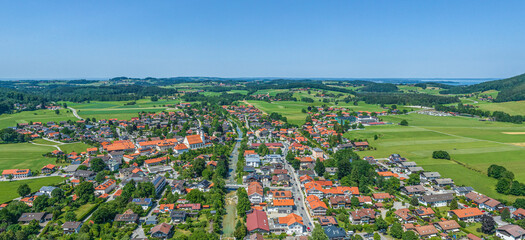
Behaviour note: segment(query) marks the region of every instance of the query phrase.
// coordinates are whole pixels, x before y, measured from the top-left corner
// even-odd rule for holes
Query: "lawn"
[[[513,171],[518,181],[525,182],[525,162],[522,158],[525,154],[525,148],[513,145],[512,143],[525,142],[525,135],[509,135],[502,132],[519,132],[524,130],[522,125],[494,122],[482,122],[472,118],[458,117],[438,117],[416,114],[389,116],[383,117],[384,120],[397,123],[404,119],[409,122],[409,126],[405,127],[397,125],[373,126],[368,127],[364,130],[347,132],[344,136],[350,139],[367,139],[377,150],[361,152],[361,156],[373,156],[377,158],[385,158],[394,153],[398,153],[421,166],[428,171],[438,171],[442,176],[452,178],[457,185],[473,186],[476,190],[495,198],[511,200],[516,198],[499,194],[495,191],[496,180],[486,176],[487,168],[492,164],[499,164]],[[453,161],[432,159],[431,155],[434,150],[445,150],[449,152],[454,160],[464,165],[459,164]],[[374,141],[374,135],[378,135],[379,139]]]
[[[78,142],[80,143],[71,143],[60,145],[59,146],[63,152],[68,153],[75,152],[79,153],[84,152],[86,152],[87,148],[91,148],[93,146],[84,143]]]
[[[96,205],[93,203],[87,203],[81,206],[77,209],[74,212],[78,218],[82,216],[87,212],[88,212]]]
[[[54,185],[59,183],[65,180],[67,178],[59,177],[49,177],[34,179],[25,180],[9,181],[0,182],[0,204],[14,199],[19,197],[17,190],[20,185],[24,184],[28,184],[32,192],[36,192],[43,186]]]
[[[9,169],[15,168],[22,169],[28,168],[32,170],[40,170],[44,166],[50,163],[55,163],[55,158],[50,158],[44,157],[41,155],[54,150],[57,148],[49,146],[42,146],[36,145],[29,143],[20,143],[16,144],[0,144],[0,170]]]
[[[77,120],[69,110],[61,109],[58,115],[54,112],[56,111],[48,110],[25,111],[21,112],[12,114],[4,114],[0,115],[0,129],[8,127],[13,127],[17,125],[17,123],[28,123],[32,121],[35,122],[41,122],[45,123],[49,121],[53,121],[58,122],[58,121]]]
[[[67,153],[75,152],[79,153],[84,152],[88,149],[86,148],[91,148],[92,146],[81,142],[60,144],[43,139],[34,139],[33,142],[35,143],[49,145],[51,146],[56,145],[64,152]]]

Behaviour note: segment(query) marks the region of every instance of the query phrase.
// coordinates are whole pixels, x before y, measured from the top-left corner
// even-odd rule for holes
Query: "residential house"
[[[133,198],[131,202],[142,207],[145,211],[146,210],[153,205],[153,202],[151,198]]]
[[[510,224],[508,225],[502,226],[496,229],[496,236],[504,240],[520,240],[525,239],[525,230],[519,226]]]
[[[448,214],[450,217],[457,216],[458,220],[466,222],[470,222],[479,221],[482,216],[483,216],[483,212],[480,209],[476,208],[465,208],[463,209],[458,209],[449,211]]]
[[[325,226],[327,227],[323,227],[323,229],[328,239],[333,240],[342,240],[346,238],[346,231],[342,228],[334,226]]]
[[[29,169],[7,169],[2,171],[2,176],[5,178],[11,177],[16,178],[23,178],[31,176],[31,170]]]
[[[521,208],[519,208],[513,212],[512,213],[512,218],[515,218],[513,219],[518,220],[525,219],[525,209]]]
[[[110,193],[112,190],[116,188],[117,184],[115,180],[111,179],[107,179],[101,184],[96,187],[95,188],[95,195],[101,195]]]
[[[262,185],[258,182],[251,182],[248,187],[247,190],[247,192],[250,202],[254,204],[259,204],[263,202],[264,201],[263,194],[263,189]]]
[[[442,221],[434,223],[434,226],[441,231],[445,233],[453,232],[457,232],[462,227],[454,220],[446,220]]]
[[[155,226],[150,230],[151,236],[157,238],[166,239],[171,237],[172,233],[173,226],[166,223],[162,223]]]
[[[50,197],[51,197],[51,194],[53,190],[57,189],[57,187],[49,186],[44,186],[42,187],[41,187],[38,193],[41,195],[45,194],[46,195]]]
[[[25,224],[35,220],[38,222],[43,223],[52,220],[53,214],[42,212],[38,212],[36,213],[21,213],[23,214],[19,217],[18,222],[21,222]]]
[[[430,181],[441,178],[441,175],[437,172],[424,172],[420,174],[420,179],[423,181]]]
[[[350,213],[350,221],[354,224],[370,224],[375,222],[376,217],[378,214],[373,210],[369,208],[362,208],[364,209],[359,209]]]
[[[281,213],[290,213],[293,211],[295,204],[293,199],[274,199],[273,198],[272,203],[270,210],[272,210]]]
[[[457,187],[455,188],[454,189],[454,190],[457,196],[464,196],[469,193],[473,191],[474,189],[471,187]]]
[[[72,177],[74,177],[78,179],[83,178],[85,180],[93,180],[96,174],[95,172],[87,170],[76,170]]]
[[[62,226],[63,232],[64,234],[79,233],[81,227],[83,223],[81,222],[74,222],[68,221],[70,222],[65,222]]]
[[[416,219],[414,215],[413,216],[411,212],[409,209],[405,208],[401,209],[399,209],[394,212],[395,216],[403,223],[412,223],[417,220]]]
[[[250,154],[246,156],[245,157],[245,161],[247,166],[248,166],[256,168],[260,167],[261,162],[260,157],[258,154]]]
[[[134,213],[131,209],[130,209],[123,214],[117,214],[114,219],[115,222],[136,223],[137,223],[139,219],[139,215]]]
[[[253,210],[251,213],[247,214],[247,218],[246,223],[247,229],[249,234],[256,232],[265,233],[269,233],[270,229],[269,228],[268,218],[266,213],[264,211],[258,210]]]
[[[433,207],[439,207],[446,206],[452,201],[454,197],[451,193],[447,193],[443,194],[427,195],[419,197],[419,203]]]
[[[422,185],[415,185],[411,186],[405,186],[401,188],[401,192],[409,196],[417,196],[424,195],[426,191],[426,190]]]
[[[179,223],[185,222],[186,218],[188,214],[187,212],[183,211],[172,211],[170,214],[170,218],[171,218],[173,222],[178,224]]]
[[[317,218],[321,226],[337,226],[338,224],[337,219],[333,216],[318,216]]]
[[[418,234],[420,238],[428,238],[437,236],[439,233],[439,231],[432,225],[427,225],[423,226],[415,227],[414,231]]]
[[[56,168],[58,167],[52,164],[49,164],[47,165],[43,167],[42,166],[41,173],[43,173],[47,174],[55,172],[58,168]]]
[[[278,222],[280,227],[286,229],[286,233],[290,235],[295,234],[302,234],[305,230],[305,225],[304,225],[302,217],[294,213],[292,213],[284,217],[280,217],[278,218]]]

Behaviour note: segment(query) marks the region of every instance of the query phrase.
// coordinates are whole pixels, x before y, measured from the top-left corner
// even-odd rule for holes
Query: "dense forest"
[[[48,101],[44,96],[38,95],[21,92],[13,89],[5,88],[0,87],[0,114],[12,112],[15,108],[15,104],[20,104],[21,103],[25,104],[26,110],[36,110],[38,105],[44,104]]]
[[[427,106],[431,107],[437,105],[443,104],[447,104],[459,102],[459,100],[457,97],[453,97],[439,96],[427,94],[401,93],[357,93],[357,99],[365,102],[369,104],[387,104],[410,105],[414,105]]]
[[[517,76],[501,80],[490,81],[468,86],[460,86],[449,88],[451,89],[442,90],[441,93],[446,94],[465,94],[477,92],[482,92],[490,90],[495,90],[500,91],[494,102],[501,102],[514,101],[525,100],[525,74]]]

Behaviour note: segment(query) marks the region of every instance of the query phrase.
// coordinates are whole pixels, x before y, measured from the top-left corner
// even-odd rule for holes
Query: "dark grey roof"
[[[328,226],[324,227],[324,229],[325,234],[331,239],[334,238],[342,238],[346,237],[346,233],[344,229],[339,227],[333,226]]]
[[[447,193],[445,194],[426,195],[421,197],[421,198],[424,202],[429,203],[435,202],[450,201],[454,198],[453,194],[449,193]]]

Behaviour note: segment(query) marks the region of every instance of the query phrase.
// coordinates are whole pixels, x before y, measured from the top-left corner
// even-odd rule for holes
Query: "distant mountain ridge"
[[[497,102],[501,102],[516,101],[525,100],[525,74],[521,74],[510,78],[500,80],[490,81],[468,86],[461,86],[453,87],[449,89],[441,91],[440,93],[447,94],[464,94],[476,92],[481,92],[491,90],[495,90],[500,91],[495,101]]]

